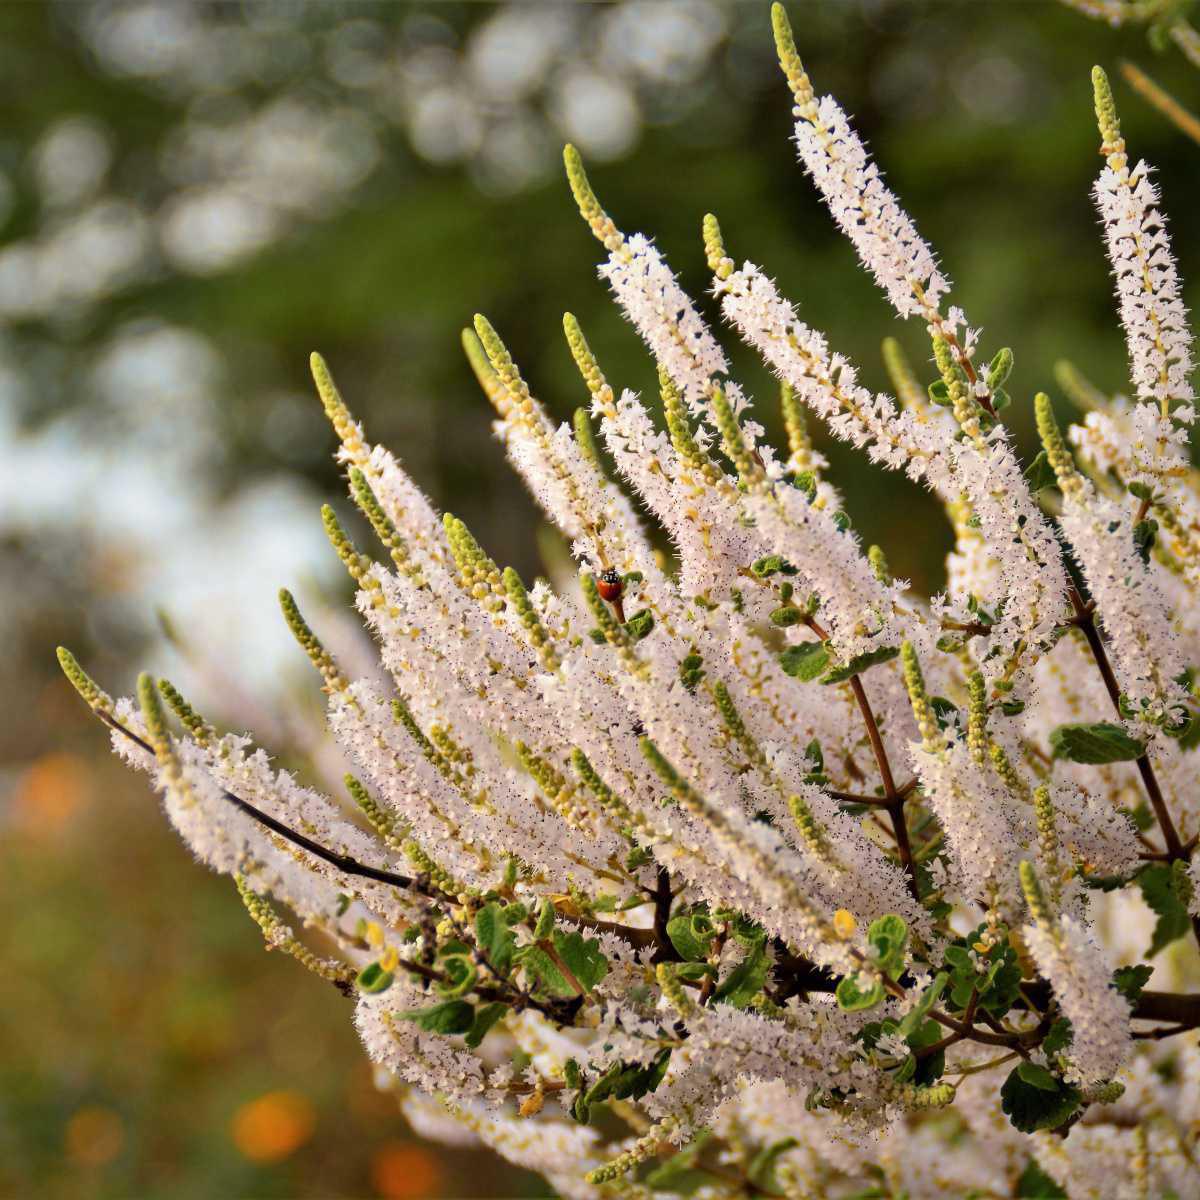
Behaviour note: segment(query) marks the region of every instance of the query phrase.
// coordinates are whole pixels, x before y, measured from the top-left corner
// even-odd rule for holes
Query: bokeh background
[[[221,725],[250,729],[310,780],[337,779],[340,769],[321,732],[317,686],[277,617],[275,589],[292,586],[320,632],[352,663],[369,660],[352,618],[349,589],[319,527],[318,505],[342,497],[327,430],[305,373],[308,351],[321,348],[371,436],[392,446],[437,503],[463,517],[498,560],[533,574],[547,545],[534,509],[505,465],[457,338],[475,310],[490,315],[544,403],[565,418],[585,397],[560,335],[561,312],[575,311],[615,384],[651,388],[654,371],[593,274],[599,250],[576,215],[558,166],[564,139],[581,146],[602,199],[625,229],[652,232],[694,293],[707,285],[698,225],[708,209],[720,216],[732,254],[766,264],[814,323],[881,388],[880,337],[896,332],[919,364],[929,359],[920,328],[898,326],[813,197],[788,148],[789,98],[774,62],[766,3],[495,4],[157,0],[24,3],[0,3],[0,818],[0,1194],[16,1197],[357,1197],[545,1195],[538,1182],[483,1155],[424,1146],[409,1134],[357,1049],[346,1001],[291,964],[268,955],[230,886],[197,867],[168,831],[144,784],[109,761],[105,737],[58,674],[52,650],[63,641],[112,692],[128,691],[140,667],[171,676]],[[1088,68],[1131,57],[1194,107],[1200,76],[1135,30],[1111,31],[1053,3],[796,2],[792,21],[818,89],[838,93],[946,265],[989,353],[1005,343],[1016,351],[1011,423],[1029,446],[1032,392],[1053,387],[1052,364],[1065,355],[1110,390],[1126,373],[1088,187],[1098,167]],[[919,489],[866,470],[853,452],[827,445],[857,528],[919,587],[937,589],[947,535]],[[1158,165],[1185,277],[1200,280],[1199,150],[1126,90],[1119,97],[1132,146]],[[777,428],[774,385],[736,348],[733,358],[768,427]]]

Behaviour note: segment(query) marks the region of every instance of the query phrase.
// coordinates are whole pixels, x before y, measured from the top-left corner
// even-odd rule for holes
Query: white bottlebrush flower
[[[1129,1005],[1110,983],[1112,970],[1101,949],[1085,929],[1067,914],[1052,922],[1025,926],[1024,934],[1030,954],[1050,984],[1066,1018],[1071,1022],[1068,1080],[1087,1086],[1112,1080],[1130,1052]]]

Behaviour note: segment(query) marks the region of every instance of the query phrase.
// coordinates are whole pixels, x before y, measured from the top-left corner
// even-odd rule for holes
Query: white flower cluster
[[[610,254],[600,272],[659,365],[662,424],[637,394],[613,392],[573,316],[563,326],[591,404],[559,427],[532,395],[495,328],[481,316],[463,339],[507,452],[541,507],[570,540],[579,575],[557,590],[498,566],[456,517],[438,514],[387,449],[367,443],[319,357],[312,367],[356,501],[380,540],[382,563],[354,547],[328,508],[324,519],[393,686],[348,678],[283,592],[284,616],[323,680],[330,727],[354,768],[342,799],[305,789],[242,738],[217,733],[168,682],[141,678],[137,702],[111,700],[64,650],[63,667],[132,765],[151,772],[180,834],[206,864],[231,875],[268,941],[356,998],[356,1022],[366,1049],[418,1132],[456,1144],[479,1142],[544,1176],[560,1194],[851,1195],[884,1179],[893,1194],[1107,1196],[1195,1194],[1200,1088],[1193,1034],[1200,1021],[1182,943],[1200,928],[1192,857],[1200,832],[1194,784],[1200,488],[1183,455],[1189,338],[1154,191],[1110,164],[1100,192],[1138,394],[1162,406],[1140,449],[1123,439],[1138,410],[1114,401],[1064,436],[1044,395],[1036,403],[1049,477],[1025,474],[1001,421],[1012,353],[976,364],[977,336],[947,300],[950,285],[834,101],[816,98],[777,5],[779,56],[796,101],[800,155],[837,219],[900,313],[923,318],[937,371],[926,394],[894,341],[884,347],[897,398],[871,392],[755,265],[735,269],[711,217],[704,238],[723,314],[781,376],[787,459],[767,444],[712,332],[649,238],[619,232],[568,147],[567,172],[584,218]],[[862,548],[807,437],[804,407],[874,460],[926,483],[944,503],[956,533],[946,594],[926,600],[892,577],[880,547]],[[605,465],[609,462],[672,541],[664,555]],[[1115,115],[1102,73],[1095,84],[1106,153],[1114,154]],[[1077,559],[1083,583],[1072,582],[1058,538]],[[300,918],[299,937],[273,905]],[[956,1121],[925,1119],[953,1104]]]

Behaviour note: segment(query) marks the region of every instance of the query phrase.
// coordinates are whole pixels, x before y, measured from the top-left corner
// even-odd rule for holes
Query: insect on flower
[[[621,600],[624,592],[624,583],[622,577],[615,569],[610,567],[602,572],[597,579],[597,589],[602,599],[609,603],[615,604]]]

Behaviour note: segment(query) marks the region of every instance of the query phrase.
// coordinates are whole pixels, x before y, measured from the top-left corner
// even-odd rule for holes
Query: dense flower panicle
[[[439,513],[390,452],[367,441],[319,356],[312,369],[357,504],[383,550],[359,550],[328,506],[322,516],[383,669],[363,679],[334,657],[285,591],[283,613],[327,694],[327,724],[352,773],[334,797],[302,786],[243,737],[219,732],[168,683],[141,677],[136,702],[107,696],[64,649],[63,669],[131,765],[150,774],[180,835],[206,865],[231,876],[266,942],[356,998],[355,1022],[382,1089],[393,1089],[416,1132],[456,1145],[482,1145],[542,1175],[559,1194],[592,1200],[628,1183],[630,1195],[845,1196],[880,1187],[916,1197],[1035,1194],[1047,1175],[1074,1196],[1191,1195],[1200,1189],[1189,1140],[1200,1117],[1200,1051],[1167,1039],[1200,1023],[1182,958],[1158,951],[1191,932],[1200,909],[1194,670],[1200,659],[1200,476],[1187,465],[1189,339],[1154,191],[1143,167],[1125,173],[1109,107],[1099,107],[1110,165],[1099,189],[1140,398],[1132,404],[1071,384],[1090,411],[1061,435],[1045,395],[1035,406],[1055,493],[1038,464],[1027,476],[1002,423],[1011,351],[977,366],[978,335],[948,301],[948,281],[832,99],[816,100],[778,6],[776,40],[794,98],[800,156],[837,220],[900,313],[924,319],[939,377],[924,388],[892,339],[883,347],[896,398],[870,390],[759,268],[727,257],[715,218],[704,219],[705,248],[722,314],[780,378],[786,453],[773,449],[700,313],[645,235],[625,236],[600,206],[573,148],[564,157],[579,210],[610,256],[600,271],[657,363],[659,403],[611,388],[572,315],[562,324],[588,403],[561,425],[531,393],[495,327],[479,315],[462,340],[507,455],[575,560],[531,584],[492,557],[457,516]],[[805,410],[871,459],[931,488],[954,526],[945,593],[927,600],[892,575],[883,546],[864,547],[806,430]],[[1082,571],[1069,577],[1060,538]]]
[[[825,336],[800,322],[792,305],[781,297],[772,281],[751,263],[716,281],[715,289],[726,317],[807,405],[827,421],[832,433],[867,451],[872,460],[947,489],[951,486],[948,452],[955,426],[947,413],[944,420],[931,420],[914,411],[898,411],[895,402],[883,393],[872,394],[858,383],[856,370],[841,356],[830,352]]]
[[[885,183],[843,110],[832,97],[825,96],[813,105],[797,106],[795,136],[799,156],[838,225],[857,250],[860,259],[902,317],[925,316],[936,310],[951,288],[932,251]]]
[[[728,361],[691,300],[678,284],[674,275],[652,242],[638,233],[631,238],[600,267],[601,277],[607,280],[619,304],[659,362],[679,387],[693,413],[700,414],[705,408],[711,381],[728,373]]]
[[[1136,552],[1126,513],[1111,500],[1092,494],[1081,500],[1067,500],[1058,521],[1082,570],[1090,592],[1097,604],[1121,689],[1138,715],[1161,720],[1176,708],[1184,706],[1187,694],[1179,680],[1185,670],[1165,600],[1149,571]]]
[[[1024,930],[1025,941],[1042,974],[1050,983],[1072,1030],[1067,1079],[1086,1086],[1112,1079],[1130,1051],[1129,1004],[1110,984],[1112,970],[1095,939],[1068,914],[1052,922],[1029,925]]]
[[[1151,168],[1141,160],[1131,170],[1123,152],[1114,152],[1097,180],[1094,195],[1104,229],[1110,263],[1116,280],[1116,293],[1130,356],[1131,376],[1137,397],[1154,400],[1165,406],[1194,398],[1189,378],[1192,370],[1191,335],[1165,222],[1159,210],[1160,194],[1151,177]]]
[[[987,647],[981,655],[983,669],[989,680],[1011,678],[1019,667],[1023,670],[1050,641],[1061,618],[1067,576],[1054,530],[1032,496],[1010,441],[998,430],[983,439],[958,442],[952,452],[957,477],[970,504],[974,523],[999,566],[992,578],[996,589],[979,597],[997,618],[987,633]]]

